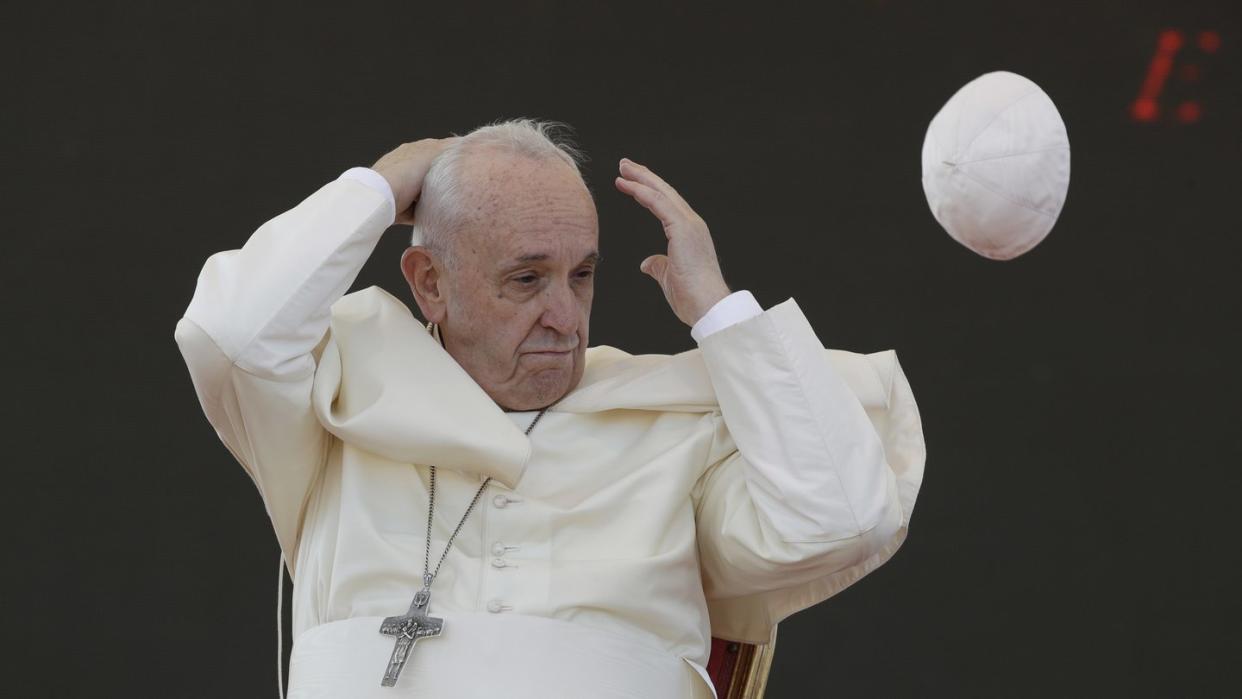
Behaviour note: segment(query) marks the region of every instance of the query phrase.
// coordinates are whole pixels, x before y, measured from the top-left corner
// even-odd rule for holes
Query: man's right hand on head
[[[414,206],[421,192],[424,178],[433,160],[449,146],[463,138],[458,136],[443,138],[427,138],[412,142],[404,143],[378,159],[372,168],[386,179],[393,191],[397,213],[394,224],[412,225],[414,221]]]

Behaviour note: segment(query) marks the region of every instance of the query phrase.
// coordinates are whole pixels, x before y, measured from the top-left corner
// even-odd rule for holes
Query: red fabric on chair
[[[713,637],[709,659],[707,665],[707,672],[712,681],[719,699],[724,699],[728,697],[730,687],[737,665],[741,644]]]

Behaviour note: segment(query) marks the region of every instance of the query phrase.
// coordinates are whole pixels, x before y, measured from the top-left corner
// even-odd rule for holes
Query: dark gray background
[[[795,296],[827,346],[863,352],[896,348],[919,401],[930,454],[908,541],[890,562],[843,593],[783,623],[768,696],[1194,696],[1240,685],[1239,442],[1238,286],[1242,24],[1237,3],[834,2],[832,9],[532,2],[491,4],[244,2],[51,5],[28,3],[8,12],[10,228],[4,261],[7,444],[9,548],[5,573],[6,686],[17,696],[271,696],[274,674],[273,586],[278,550],[258,494],[202,417],[172,335],[206,257],[241,244],[258,226],[352,165],[369,165],[400,142],[464,131],[499,117],[530,116],[568,121],[590,156],[587,176],[598,197],[603,253],[590,341],[638,352],[678,352],[694,345],[638,262],[663,248],[658,223],[610,184],[621,155],[646,163],[676,186],[711,226],[730,285],[752,290],[765,308]],[[930,216],[920,184],[919,152],[928,121],[958,86],[1000,68],[1037,81],[1060,107],[1072,144],[1072,182],[1061,220],[1041,246],[1014,262],[985,261],[953,242]],[[1165,108],[1190,97],[1204,105],[1201,122],[1136,124],[1127,116],[1162,28],[1220,32],[1218,54],[1179,53],[1202,67],[1201,83],[1170,82]],[[412,304],[396,264],[409,228],[390,230],[353,288],[378,284]]]

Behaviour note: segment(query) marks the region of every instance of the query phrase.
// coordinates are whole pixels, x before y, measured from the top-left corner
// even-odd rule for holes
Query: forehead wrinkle
[[[464,186],[471,194],[474,212],[485,215],[508,209],[524,210],[534,207],[558,210],[564,212],[575,211],[578,195],[585,195],[594,209],[594,203],[580,175],[568,165],[560,161],[539,159],[524,155],[489,148],[476,151],[463,164],[462,177]]]
[[[583,234],[594,233],[596,226],[596,215],[593,209],[588,210],[561,197],[544,193],[527,193],[512,199],[497,194],[488,195],[489,205],[481,208],[471,227],[499,244],[527,245],[538,244],[559,246],[578,238]]]
[[[489,220],[494,223],[509,221],[524,223],[533,218],[547,219],[547,223],[554,225],[575,225],[581,221],[585,210],[582,200],[558,187],[559,183],[524,183],[519,186],[508,183],[493,188],[477,191],[473,209],[480,221]],[[594,214],[592,205],[590,213]]]
[[[525,156],[502,153],[496,158],[471,158],[463,169],[463,181],[466,191],[464,224],[459,233],[471,252],[489,257],[488,251],[541,252],[531,246],[560,248],[584,234],[597,234],[597,214],[593,200],[585,186],[567,165],[535,160]],[[506,254],[500,265],[507,264],[513,259]],[[570,185],[571,178],[579,181]]]
[[[530,262],[541,262],[546,261],[552,258],[551,254],[543,252],[535,252],[533,253],[526,253],[513,258],[509,258],[505,263],[506,269],[517,267]],[[591,250],[576,264],[583,264],[592,262],[598,263],[602,258],[597,250]]]

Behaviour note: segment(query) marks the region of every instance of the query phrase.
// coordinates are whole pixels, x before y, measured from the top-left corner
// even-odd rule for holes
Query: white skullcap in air
[[[1019,256],[1039,243],[1053,227],[1065,201],[1070,175],[1070,149],[1065,125],[1049,96],[1031,80],[1005,70],[985,74],[966,84],[951,97],[929,123],[922,151],[922,184],[933,216],[955,240],[984,257],[1003,260]]]

